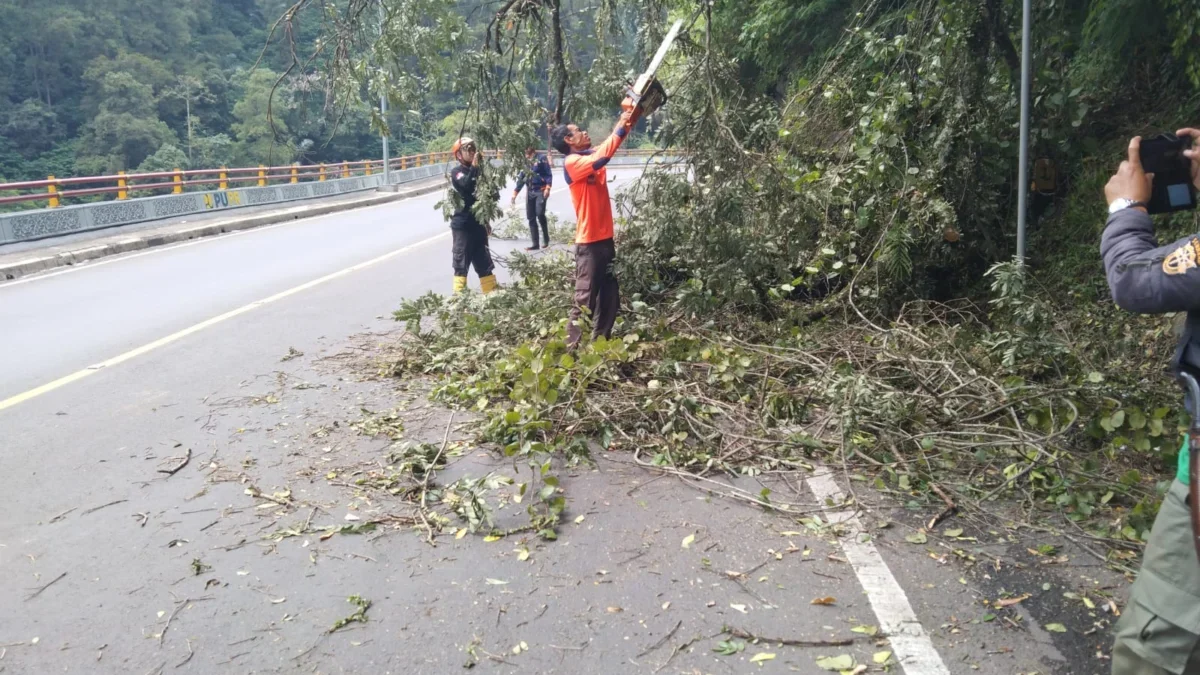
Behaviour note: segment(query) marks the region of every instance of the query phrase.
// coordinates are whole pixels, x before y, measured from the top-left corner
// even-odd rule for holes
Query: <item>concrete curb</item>
[[[225,219],[177,231],[154,233],[122,239],[111,243],[87,246],[48,256],[34,257],[7,264],[0,264],[0,283],[35,273],[77,264],[96,259],[164,245],[305,218],[313,217],[398,201],[431,193],[444,189],[445,181],[439,181],[435,184],[400,190],[380,189],[383,194],[353,201],[293,207],[279,211],[236,218]]]

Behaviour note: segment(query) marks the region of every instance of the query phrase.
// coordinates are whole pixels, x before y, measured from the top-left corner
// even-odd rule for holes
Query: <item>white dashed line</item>
[[[852,511],[835,508],[827,509],[826,514],[829,523],[845,525],[850,534],[840,538],[840,544],[866,594],[883,632],[888,638],[895,657],[908,675],[949,675],[949,672],[914,612],[904,591],[895,578],[870,539],[860,536],[864,531],[856,514]],[[820,503],[842,504],[845,498],[828,468],[820,467],[807,480],[808,486]]]

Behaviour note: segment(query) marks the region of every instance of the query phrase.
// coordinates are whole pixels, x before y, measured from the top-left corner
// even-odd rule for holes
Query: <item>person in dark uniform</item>
[[[477,201],[476,191],[484,160],[474,141],[468,137],[462,137],[452,145],[452,153],[460,163],[450,171],[451,183],[460,200],[450,222],[453,235],[452,251],[454,275],[453,289],[456,294],[466,290],[468,269],[473,266],[480,280],[482,293],[489,294],[497,288],[493,264],[488,243],[489,230],[475,216],[473,208]]]
[[[539,250],[538,226],[540,225],[545,248],[550,246],[546,208],[553,181],[552,169],[546,155],[538,155],[534,147],[528,147],[525,154],[529,168],[520,172],[512,198],[513,205],[523,188],[527,188],[526,212],[531,234],[532,246],[525,249],[529,251]]]
[[[1200,565],[1192,539],[1191,511],[1188,501],[1188,448],[1186,442],[1179,455],[1178,472],[1160,508],[1144,553],[1143,563],[1128,604],[1116,627],[1112,659],[1112,675],[1200,675]],[[1200,312],[1200,235],[1192,235],[1160,247],[1146,205],[1150,199],[1153,175],[1144,172],[1140,159],[1140,137],[1131,140],[1127,157],[1105,188],[1110,213],[1100,247],[1114,303],[1126,310],[1139,313]],[[1193,182],[1200,188],[1200,149],[1184,153],[1191,159]],[[1200,129],[1182,129],[1176,134],[1200,140]]]

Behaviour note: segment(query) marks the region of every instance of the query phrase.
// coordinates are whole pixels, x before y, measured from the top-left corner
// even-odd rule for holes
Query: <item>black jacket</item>
[[[454,229],[466,229],[481,226],[472,210],[477,200],[476,193],[477,183],[482,170],[478,167],[467,166],[460,163],[451,170],[450,174],[452,186],[461,198],[462,206],[451,216],[450,227]]]
[[[1101,248],[1108,282],[1115,304],[1131,312],[1150,314],[1200,310],[1200,236],[1191,235],[1165,246],[1158,246],[1151,217],[1142,211],[1130,208],[1121,210],[1109,217],[1102,239]]]

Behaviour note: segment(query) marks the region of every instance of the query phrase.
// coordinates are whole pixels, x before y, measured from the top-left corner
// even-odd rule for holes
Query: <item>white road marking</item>
[[[408,245],[372,259],[343,269],[237,308],[206,320],[159,339],[35,388],[0,401],[0,412],[89,376],[105,368],[112,367],[198,332],[258,308],[347,275],[445,238],[449,237],[451,233],[447,231],[413,244]]]
[[[825,510],[829,523],[845,525],[850,534],[840,538],[841,546],[869,600],[879,622],[881,630],[888,638],[895,657],[908,675],[950,675],[948,670],[914,612],[905,593],[871,541],[860,536],[865,531],[854,511],[833,507]],[[807,478],[808,486],[820,503],[842,504],[844,497],[829,468],[819,467],[812,476]]]

